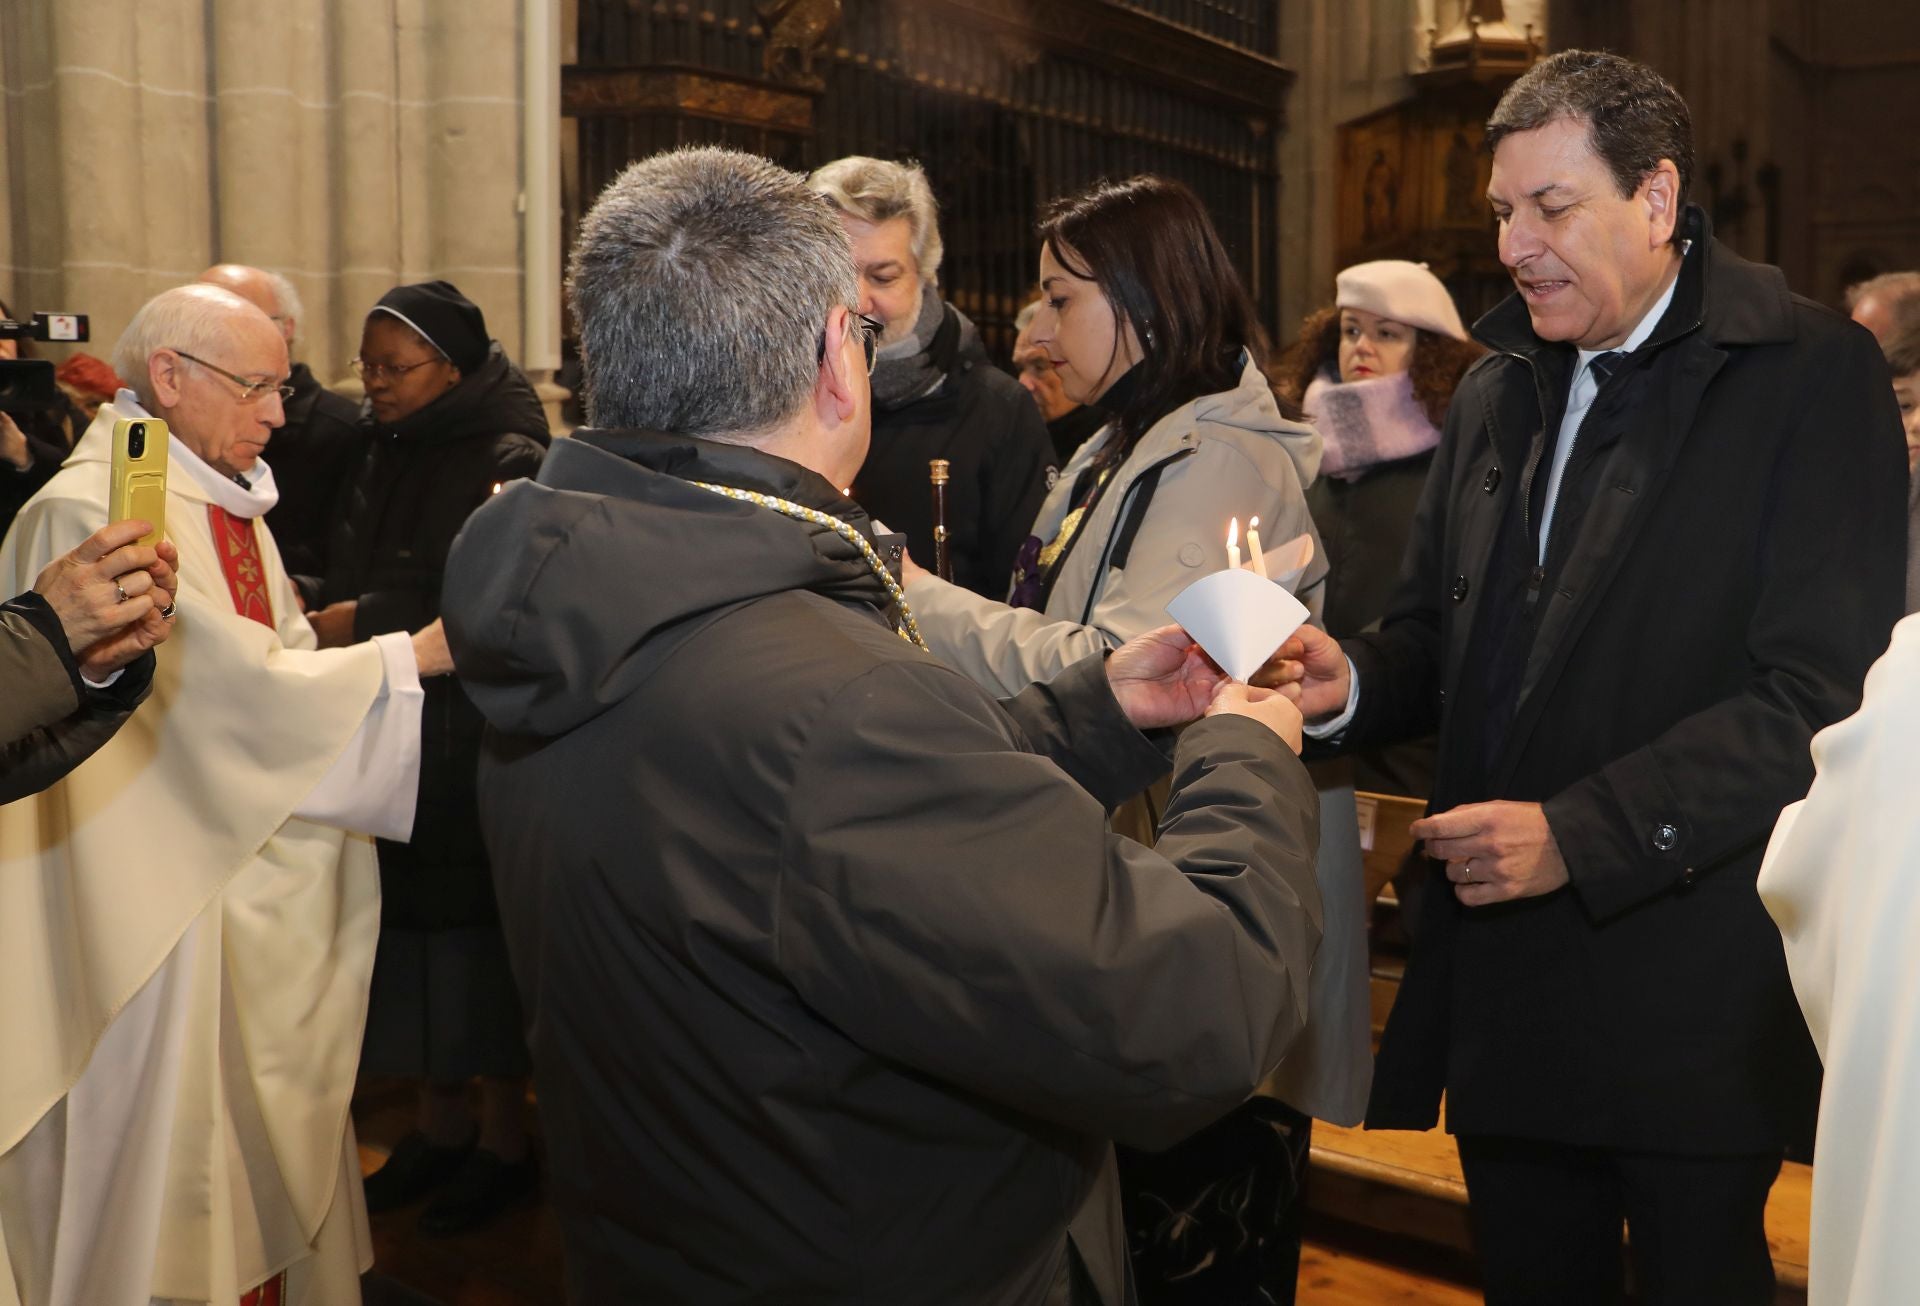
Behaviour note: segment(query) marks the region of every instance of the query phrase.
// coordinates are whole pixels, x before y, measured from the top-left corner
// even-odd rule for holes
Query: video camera
[[[0,411],[11,414],[36,412],[59,405],[61,395],[55,380],[54,364],[44,359],[0,359]],[[89,319],[85,314],[35,313],[26,321],[0,319],[0,340],[18,340],[69,343],[87,342],[90,338]]]

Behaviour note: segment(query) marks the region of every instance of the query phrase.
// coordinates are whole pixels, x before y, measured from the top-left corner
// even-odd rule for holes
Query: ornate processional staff
[[[947,522],[946,487],[950,477],[950,462],[945,459],[934,459],[929,462],[933,512],[933,531],[935,543],[935,574],[941,579],[951,582],[953,578]]]

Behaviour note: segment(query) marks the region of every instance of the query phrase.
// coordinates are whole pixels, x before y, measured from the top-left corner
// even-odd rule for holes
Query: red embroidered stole
[[[236,516],[213,504],[208,505],[208,515],[216,549],[237,613],[271,628],[275,626],[254,519]]]
[[[208,518],[216,549],[237,613],[272,628],[274,624],[254,519],[236,516],[213,504],[208,504]],[[240,1306],[286,1306],[287,1275],[284,1271],[240,1296]]]
[[[285,1306],[286,1298],[287,1274],[283,1271],[265,1283],[242,1295],[239,1306]]]

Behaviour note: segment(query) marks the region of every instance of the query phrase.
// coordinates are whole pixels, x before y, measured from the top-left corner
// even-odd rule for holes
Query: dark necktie
[[[1626,351],[1617,350],[1599,353],[1589,360],[1589,368],[1595,378],[1596,387],[1603,386],[1612,373],[1616,370],[1626,355]]]

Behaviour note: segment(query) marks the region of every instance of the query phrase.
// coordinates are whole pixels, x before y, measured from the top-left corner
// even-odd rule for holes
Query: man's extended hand
[[[1302,626],[1249,681],[1253,686],[1278,689],[1295,699],[1305,720],[1313,721],[1336,716],[1344,710],[1350,693],[1351,667],[1338,642],[1316,627]]]
[[[1470,907],[1547,894],[1570,882],[1568,870],[1540,804],[1495,801],[1465,805],[1413,822],[1410,833],[1426,842],[1426,855],[1447,864],[1446,871],[1460,902]]]
[[[316,610],[307,610],[305,614],[315,633],[320,648],[344,647],[355,642],[354,631],[358,600],[342,600]]]
[[[1216,691],[1226,680],[1225,674],[1210,662],[1181,627],[1169,624],[1128,641],[1107,659],[1106,670],[1112,690],[1129,720],[1141,730],[1182,725],[1199,718],[1212,702]]]
[[[452,673],[454,666],[442,621],[437,619],[411,637],[418,675],[422,678]]]

